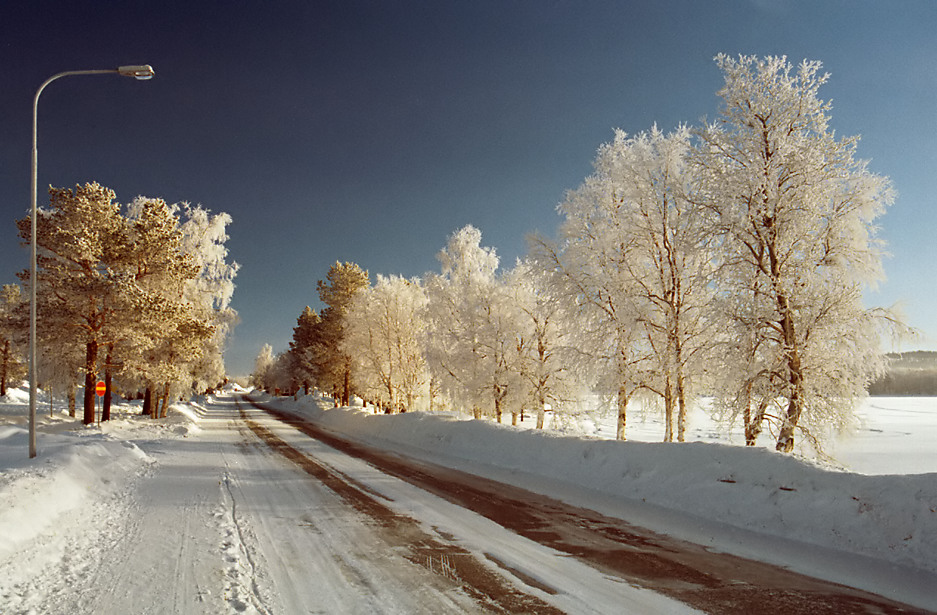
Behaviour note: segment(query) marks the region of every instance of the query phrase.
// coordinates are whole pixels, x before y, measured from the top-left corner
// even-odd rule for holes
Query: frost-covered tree
[[[713,292],[711,279],[716,267],[717,240],[708,211],[699,204],[699,180],[688,160],[691,132],[683,126],[667,136],[655,127],[650,131],[630,137],[618,130],[614,140],[600,148],[596,161],[597,176],[605,181],[615,203],[616,236],[629,246],[629,257],[622,262],[622,275],[632,292],[637,322],[645,337],[644,343],[649,354],[649,368],[642,379],[642,386],[655,392],[663,401],[665,413],[665,441],[672,441],[675,413],[677,421],[677,440],[684,441],[688,402],[702,378],[702,352],[713,345],[715,330],[708,316]]]
[[[697,162],[708,183],[706,204],[718,218],[724,238],[726,263],[719,278],[720,293],[742,299],[730,313],[742,340],[735,365],[749,366],[723,394],[725,404],[734,405],[739,413],[751,412],[750,404],[777,405],[778,451],[793,450],[795,429],[814,436],[818,427],[836,426],[847,420],[870,380],[882,370],[883,362],[878,348],[880,313],[863,308],[862,289],[882,277],[882,248],[875,236],[875,221],[894,199],[888,179],[870,173],[865,162],[855,159],[858,137],[838,138],[829,126],[831,104],[819,98],[819,89],[828,79],[819,62],[803,61],[796,69],[783,57],[719,56],[715,59],[726,79],[719,94],[724,103],[720,119],[701,130]]]
[[[85,381],[84,422],[94,421],[94,380],[101,369],[109,391],[112,377],[118,375],[126,385],[160,386],[164,410],[172,386],[183,391],[220,362],[220,345],[216,345],[215,358],[207,360],[210,339],[220,339],[220,331],[233,322],[233,311],[227,306],[236,266],[225,265],[217,247],[224,242],[216,232],[188,233],[180,226],[179,209],[159,199],[136,199],[124,216],[113,192],[93,182],[70,190],[50,189],[51,205],[40,212],[38,228],[38,332],[45,363],[61,362],[53,371],[67,378],[78,347],[84,356],[82,369]],[[229,219],[223,214],[210,225],[191,224],[191,228],[213,227],[222,229]],[[30,219],[17,221],[21,237],[29,237]],[[103,417],[107,420],[110,395],[107,391]],[[198,217],[187,207],[190,221]],[[27,271],[20,276],[29,284]]]
[[[271,344],[264,344],[255,359],[254,368],[250,378],[250,382],[255,388],[268,391],[272,382],[271,373],[275,360]]]
[[[50,188],[50,207],[39,211],[37,223],[37,275],[39,283],[37,297],[37,331],[40,342],[48,349],[57,345],[80,345],[84,351],[84,423],[94,422],[94,384],[98,366],[99,349],[107,343],[107,328],[123,300],[116,297],[127,287],[127,277],[121,264],[126,246],[127,226],[112,191],[96,183],[89,183],[71,190]],[[25,240],[30,237],[30,218],[17,220],[20,236]],[[26,284],[32,284],[27,271],[19,274]]]
[[[550,406],[557,413],[582,399],[581,374],[576,367],[576,355],[571,346],[573,342],[572,328],[567,307],[551,286],[547,275],[528,261],[521,261],[503,277],[507,293],[517,315],[517,329],[516,333],[519,373],[524,384],[523,401],[533,403],[537,411],[537,429],[543,428],[546,408]]]
[[[153,392],[157,392],[155,408],[145,403],[146,409],[155,417],[165,416],[170,395],[191,392],[192,382],[198,383],[192,372],[192,363],[202,358],[206,343],[216,332],[213,305],[207,292],[203,295],[194,291],[205,268],[196,244],[185,245],[185,233],[180,223],[179,206],[165,204],[164,200],[139,197],[128,208],[128,243],[130,247],[124,254],[130,283],[126,308],[118,313],[124,317],[112,319],[116,325],[109,337],[107,365],[112,363],[111,356],[124,358],[124,379],[130,381],[142,381],[148,392],[146,399],[151,400]],[[110,370],[105,370],[107,383]]]
[[[4,284],[0,290],[0,397],[6,395],[8,383],[12,382],[25,376],[26,372],[26,364],[19,350],[20,345],[19,341],[23,339],[22,333],[24,329],[21,316],[23,303],[20,287],[14,284]]]
[[[267,371],[267,384],[268,390],[278,391],[282,394],[295,394],[298,389],[295,378],[292,373],[292,357],[289,351],[285,351],[277,354],[270,369]]]
[[[570,192],[557,209],[565,218],[559,229],[559,240],[555,243],[541,237],[535,238],[532,250],[535,264],[548,276],[554,292],[562,299],[576,320],[575,333],[580,365],[589,365],[588,384],[601,393],[616,398],[617,439],[625,439],[628,404],[647,377],[650,352],[642,343],[641,314],[637,299],[639,292],[631,267],[638,259],[639,246],[635,234],[622,216],[622,202],[615,183],[603,166],[597,163],[595,172],[576,190]]]
[[[346,313],[344,350],[352,359],[355,381],[359,389],[368,397],[394,410],[412,410],[414,402],[426,380],[426,371],[422,345],[424,330],[423,319],[426,297],[418,280],[410,280],[397,276],[378,276],[374,286],[363,290],[355,295]]]
[[[320,300],[327,306],[321,312],[321,321],[317,327],[318,335],[312,347],[312,360],[316,370],[315,379],[319,387],[329,392],[336,401],[345,405],[349,404],[353,388],[350,357],[342,349],[342,344],[345,334],[345,314],[355,295],[369,285],[368,272],[361,269],[357,264],[336,262],[329,270],[325,281],[319,279],[317,286]]]
[[[490,407],[499,422],[504,407],[520,389],[515,335],[517,330],[512,318],[503,284],[496,274],[499,261],[494,249],[481,247],[481,231],[469,225],[454,233],[438,256],[442,267],[441,274],[428,275],[426,283],[428,301],[427,314],[427,360],[434,375],[452,399],[466,408],[471,408],[474,416],[480,418],[484,408]]]
[[[228,337],[238,321],[237,313],[230,305],[235,288],[234,280],[240,267],[236,262],[228,262],[227,227],[232,221],[231,215],[223,212],[212,215],[210,211],[199,205],[193,206],[183,202],[181,210],[182,251],[192,259],[197,270],[197,275],[186,283],[182,298],[192,305],[197,319],[211,327],[211,335],[204,338],[188,361],[189,376],[195,388],[201,390],[217,385],[225,376],[223,354]]]

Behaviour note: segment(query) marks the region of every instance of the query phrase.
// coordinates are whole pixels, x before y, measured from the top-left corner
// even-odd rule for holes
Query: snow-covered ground
[[[720,428],[701,411],[691,416],[691,440],[697,436],[701,441],[673,444],[658,443],[663,431],[659,420],[650,416],[630,422],[630,442],[615,442],[613,418],[586,417],[562,434],[471,420],[461,415],[415,413],[387,416],[356,409],[322,410],[318,399],[309,397],[295,401],[276,399],[277,407],[286,407],[350,438],[519,486],[704,545],[754,559],[782,565],[813,576],[866,589],[899,600],[937,609],[937,481],[937,398],[871,398],[861,413],[861,426],[852,434],[839,436],[828,450],[838,461],[883,474],[862,474],[774,452],[766,447],[749,448],[724,443],[740,438],[740,434],[721,435]],[[569,435],[580,428],[597,436]]]
[[[825,465],[868,475],[937,473],[937,397],[870,397],[860,406],[854,428],[842,433],[830,433],[824,443]],[[707,411],[708,401],[704,401],[689,412],[686,441],[744,445],[744,431],[739,423],[728,427],[717,423]],[[627,436],[631,441],[660,442],[664,433],[664,425],[659,412],[651,410],[645,412],[639,406],[629,419]],[[612,416],[592,416],[585,414],[563,428],[570,433],[614,439],[616,426]],[[759,445],[773,449],[777,437],[765,431],[759,439]],[[797,455],[816,459],[816,453],[808,446],[797,446]],[[529,425],[535,424],[531,417]]]
[[[274,402],[348,437],[518,485],[706,545],[866,589],[931,610],[937,606],[937,444],[937,398],[872,398],[863,410],[861,427],[852,435],[839,438],[827,451],[854,473],[774,453],[767,448],[732,447],[702,412],[691,417],[689,437],[702,442],[657,444],[662,432],[657,418],[631,419],[628,443],[607,441],[609,422],[600,417],[584,417],[564,433],[519,429],[447,414],[374,415],[359,408],[326,410],[313,396],[297,400],[279,398]],[[116,574],[110,596],[80,596],[75,613],[156,601],[170,605],[151,612],[289,612],[290,599],[302,604],[301,584],[294,590],[272,589],[262,561],[252,560],[245,544],[281,535],[272,526],[281,522],[250,511],[276,495],[264,488],[265,471],[251,455],[233,455],[231,442],[221,442],[217,427],[231,419],[214,416],[204,399],[174,406],[169,419],[154,422],[137,416],[138,405],[120,403],[111,423],[87,428],[57,411],[50,418],[47,398],[40,402],[39,458],[27,459],[25,395],[16,389],[0,402],[0,613],[42,613],[76,599],[74,588],[98,574]],[[340,549],[358,529],[335,526],[332,544]],[[173,596],[157,595],[147,588],[167,586],[177,587]],[[460,597],[441,593],[437,598],[459,603]],[[168,533],[179,534],[180,540],[159,542]],[[403,603],[384,612],[408,612]],[[223,562],[219,571],[208,565],[208,560]]]

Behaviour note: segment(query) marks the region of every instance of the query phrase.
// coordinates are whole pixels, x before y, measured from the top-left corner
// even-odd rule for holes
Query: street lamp
[[[43,90],[52,82],[62,77],[78,75],[106,74],[111,73],[143,80],[151,79],[156,74],[150,65],[129,65],[111,69],[66,71],[52,76],[41,85],[35,94],[33,106],[31,184],[31,222],[30,295],[29,368],[30,391],[29,396],[29,458],[36,457],[36,408],[37,386],[36,318],[37,289],[38,282],[36,273],[37,263],[37,175],[38,165],[37,132],[38,101]]]

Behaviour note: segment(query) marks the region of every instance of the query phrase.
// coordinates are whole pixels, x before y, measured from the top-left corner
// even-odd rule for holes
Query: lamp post
[[[33,105],[32,132],[31,195],[31,214],[30,301],[29,362],[29,378],[30,382],[29,403],[29,457],[33,458],[37,455],[36,442],[37,357],[36,343],[37,297],[37,173],[38,169],[37,126],[38,104],[41,93],[50,83],[62,77],[77,75],[107,74],[111,73],[143,80],[151,79],[156,74],[150,65],[131,65],[110,69],[66,71],[56,74],[49,78],[40,86],[35,95]]]

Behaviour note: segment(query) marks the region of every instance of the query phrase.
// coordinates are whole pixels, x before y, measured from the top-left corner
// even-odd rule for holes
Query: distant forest
[[[869,389],[870,395],[886,396],[891,395],[937,396],[937,351],[913,351],[902,353],[891,353],[887,355],[889,364],[886,374],[880,379],[872,383]]]

